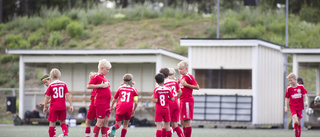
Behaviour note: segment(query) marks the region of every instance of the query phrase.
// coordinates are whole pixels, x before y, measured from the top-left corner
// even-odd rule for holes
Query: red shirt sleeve
[[[48,96],[51,96],[52,92],[51,91],[51,86],[49,84],[49,87],[47,89],[45,94]]]
[[[138,93],[136,89],[134,87],[134,96],[138,96]]]
[[[173,98],[174,97],[172,91],[170,91],[168,95],[169,95],[169,99]]]
[[[119,88],[115,94],[113,98],[116,99],[119,97],[119,93],[121,88]]]
[[[97,82],[97,78],[95,74],[90,80],[88,84],[96,84]]]
[[[290,98],[289,92],[287,87],[285,95],[286,98]]]
[[[192,75],[189,75],[188,80],[187,78],[188,81],[186,82],[192,85],[198,85],[198,84]]]
[[[154,91],[153,98],[158,99],[158,94],[156,93],[156,89],[154,89]]]
[[[64,88],[65,94],[67,93],[69,93],[66,83]]]
[[[175,82],[177,92],[179,90],[180,88],[180,87],[178,83],[179,82]]]

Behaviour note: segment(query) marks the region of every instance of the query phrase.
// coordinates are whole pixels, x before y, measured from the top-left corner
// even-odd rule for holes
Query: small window
[[[226,89],[251,89],[252,87],[252,71],[250,70],[234,70],[214,69],[196,69],[195,72],[195,78],[201,88],[207,88]]]

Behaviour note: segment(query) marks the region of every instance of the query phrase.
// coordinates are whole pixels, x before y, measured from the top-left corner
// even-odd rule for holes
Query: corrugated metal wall
[[[284,72],[284,55],[278,50],[276,50],[262,46],[258,46],[258,78],[256,96],[258,100],[258,104],[257,110],[253,110],[257,113],[257,124],[268,125],[278,125],[283,123],[283,113],[284,89],[283,85],[284,77],[283,78]]]
[[[192,47],[192,58],[190,58],[192,63],[192,68],[195,69],[219,69],[222,67],[225,69],[251,69],[252,67],[252,47],[242,47],[244,46],[238,47],[200,47],[196,46],[198,47]]]

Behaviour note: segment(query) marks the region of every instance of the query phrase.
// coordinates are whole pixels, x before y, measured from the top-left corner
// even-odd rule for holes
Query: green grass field
[[[206,128],[193,128],[192,136],[195,137],[293,137],[294,135],[293,130],[273,129],[228,129]],[[0,125],[0,137],[44,137],[48,136],[48,126],[18,126],[4,125]],[[155,137],[156,128],[152,127],[140,128],[129,128],[127,134],[128,137]],[[71,127],[69,133],[69,137],[83,137],[85,128],[84,126],[78,126],[76,127]],[[319,130],[302,130],[302,137],[319,137],[320,135]],[[62,133],[60,126],[57,126],[56,132],[57,136]],[[116,133],[116,137],[120,137],[120,129]],[[174,133],[173,137],[177,137],[176,133]],[[92,126],[91,130],[94,128]]]

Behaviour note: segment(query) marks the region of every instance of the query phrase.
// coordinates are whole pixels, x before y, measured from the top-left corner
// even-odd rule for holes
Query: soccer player
[[[91,101],[90,103],[88,112],[86,118],[87,118],[85,124],[86,122],[86,126],[85,133],[86,137],[90,137],[90,133],[91,131],[90,126],[92,119],[93,121],[95,117],[96,119],[96,107],[94,103],[96,94],[96,89],[92,89],[91,94],[90,101]],[[93,76],[97,74],[96,72],[90,72],[89,77],[91,80],[92,76]]]
[[[99,61],[98,68],[98,73],[93,76],[92,77],[89,82],[87,86],[88,89],[96,89],[96,98],[94,103],[96,107],[96,112],[97,122],[93,130],[93,137],[98,137],[100,129],[101,129],[101,133],[103,137],[106,137],[109,129],[108,124],[110,113],[110,104],[111,94],[109,81],[105,77],[111,68],[112,67],[110,62],[105,59],[103,59]]]
[[[182,76],[180,80],[179,81],[179,85],[182,91],[182,93],[180,97],[180,115],[181,123],[183,127],[185,137],[191,137],[192,129],[191,124],[191,120],[193,119],[194,99],[192,93],[194,88],[195,89],[199,90],[199,86],[198,84],[192,75],[188,73],[188,62],[184,61],[182,61],[178,63],[178,68],[179,72]]]
[[[116,108],[116,116],[115,120],[116,122],[113,126],[110,135],[110,137],[114,137],[116,129],[118,129],[121,124],[122,120],[124,120],[123,123],[123,128],[121,132],[121,137],[125,137],[130,118],[134,115],[136,107],[137,107],[138,103],[138,95],[137,90],[132,86],[134,85],[133,78],[132,74],[128,74],[130,73],[123,75],[123,82],[117,91],[113,98],[111,105],[111,113],[112,113],[114,109],[113,107],[115,102],[117,101]]]
[[[297,78],[295,74],[294,73],[290,73],[287,77],[287,80],[288,78],[290,84],[287,88],[285,96],[285,104],[284,111],[287,112],[287,108],[288,102],[289,101],[289,105],[292,116],[294,120],[294,125],[295,137],[300,137],[301,135],[301,126],[302,110],[304,109],[304,105],[307,106],[308,106],[308,101],[307,92],[303,86],[297,83]],[[305,96],[305,102],[304,104],[303,96]],[[290,102],[289,100],[287,99],[290,99]]]
[[[67,86],[64,82],[59,80],[61,76],[61,72],[57,69],[55,68],[51,70],[50,75],[53,81],[54,82],[50,83],[46,92],[46,95],[44,103],[43,113],[45,114],[47,113],[47,109],[46,107],[49,99],[51,98],[50,105],[49,115],[48,120],[50,121],[49,124],[49,128],[48,133],[49,131],[49,137],[54,137],[55,135],[56,120],[60,120],[60,124],[64,135],[64,137],[68,137],[68,130],[67,126],[65,122],[66,118],[66,109],[67,109],[65,101],[65,97],[66,97],[70,105],[70,110],[71,114],[73,111],[73,107],[70,95]]]
[[[169,100],[170,120],[171,118],[172,129],[173,131],[177,131],[177,133],[178,137],[184,137],[182,131],[178,125],[179,119],[179,107],[178,98],[179,98],[181,94],[181,90],[177,82],[174,80],[168,78],[170,71],[168,68],[162,68],[161,70],[160,68],[160,73],[162,73],[163,74],[165,78],[164,85],[169,87],[172,89],[172,93],[175,99],[174,101]],[[163,127],[162,132],[162,136],[166,135],[166,131]]]
[[[46,87],[48,87],[51,82],[51,79],[49,75],[47,74],[46,74],[42,76],[40,80],[41,80]],[[40,103],[39,106],[40,107],[44,106],[44,103]],[[47,105],[50,101],[50,98],[47,103]]]
[[[164,126],[166,130],[166,135],[167,137],[171,137],[172,135],[171,131],[170,130],[170,125],[169,106],[168,101],[170,98],[173,102],[174,100],[174,98],[172,92],[170,88],[166,86],[164,86],[164,76],[162,73],[158,73],[157,75],[156,73],[155,79],[157,83],[159,86],[154,89],[153,100],[155,103],[155,120],[157,128],[156,137],[162,137],[162,121],[164,121]]]

